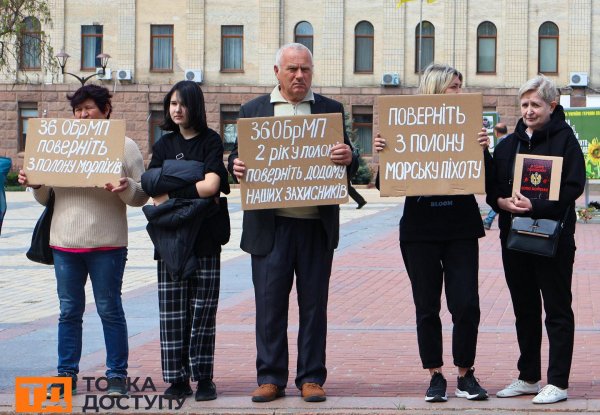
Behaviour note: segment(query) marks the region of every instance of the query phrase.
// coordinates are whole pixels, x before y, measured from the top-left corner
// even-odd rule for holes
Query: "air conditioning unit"
[[[131,81],[132,79],[132,74],[131,70],[127,69],[119,69],[117,72],[117,79],[120,81]]]
[[[571,72],[569,78],[569,85],[571,86],[575,86],[584,87],[588,86],[588,73],[586,72]]]
[[[385,73],[382,75],[381,84],[383,86],[399,86],[400,83],[399,74],[390,72],[391,73]]]
[[[202,83],[203,81],[203,74],[201,69],[186,69],[184,73],[184,80],[192,81],[198,83]]]
[[[98,74],[98,75],[97,79],[104,80],[111,80],[112,78],[112,74],[111,69],[107,68],[105,69],[105,73],[104,75],[100,75],[102,72],[102,68],[96,68],[96,74]]]

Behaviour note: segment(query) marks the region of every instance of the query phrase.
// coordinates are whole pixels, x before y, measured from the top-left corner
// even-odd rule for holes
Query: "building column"
[[[135,56],[136,34],[136,0],[121,0],[118,9],[118,50],[116,58],[112,63],[113,66],[117,64],[120,67],[112,67],[116,77],[116,71],[123,69],[128,69],[133,71],[135,77]]]
[[[467,63],[468,35],[467,25],[468,9],[468,0],[455,0],[452,2],[444,2],[444,23],[445,29],[443,34],[436,31],[436,40],[441,37],[445,51],[445,62],[452,66],[466,75],[468,67]],[[465,76],[467,85],[469,76]]]
[[[498,50],[498,56],[502,56],[503,62],[498,62],[497,69],[498,74],[504,74],[504,85],[507,87],[514,87],[519,88],[529,77],[529,75],[532,70],[529,66],[530,58],[537,63],[537,54],[529,56],[528,46],[529,42],[528,37],[530,34],[522,28],[527,28],[529,24],[529,1],[519,0],[504,0],[503,2],[499,2],[498,7],[502,9],[503,17],[505,24],[502,51]]]
[[[50,0],[48,6],[51,13],[52,23],[51,27],[44,27],[44,30],[48,36],[50,44],[54,49],[55,54],[65,48],[65,0]],[[62,81],[62,75],[59,68],[55,68],[54,72],[52,72],[52,68],[48,64],[44,75],[46,83],[52,83]]]
[[[383,56],[382,74],[376,74],[379,79],[383,73],[390,72],[396,72],[400,74],[400,85],[406,85],[405,60],[405,48],[404,50],[405,41],[406,7],[397,7],[396,2],[390,1],[385,1],[383,8],[383,29],[384,37],[382,42]]]
[[[259,40],[258,44],[259,50],[259,85],[274,85],[276,81],[273,68],[275,60],[275,54],[280,46],[280,32],[281,28],[280,21],[285,18],[281,13],[280,7],[283,6],[284,0],[259,0]]]
[[[324,2],[323,25],[323,44],[319,51],[321,55],[320,64],[318,70],[320,81],[320,85],[331,87],[343,87],[344,57],[344,0],[329,0]]]
[[[188,12],[186,18],[186,24],[187,42],[189,46],[186,51],[187,55],[187,62],[188,67],[182,68],[185,72],[186,69],[200,69],[204,71],[205,37],[205,0],[188,0]]]

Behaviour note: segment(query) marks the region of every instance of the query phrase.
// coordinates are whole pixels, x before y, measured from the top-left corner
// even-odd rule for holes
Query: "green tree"
[[[40,69],[52,70],[56,64],[52,48],[49,43],[48,37],[42,28],[51,26],[52,22],[48,1],[42,0],[0,0],[0,73],[16,75],[23,55],[32,49],[39,52]],[[30,31],[27,37],[22,36],[25,30]],[[22,78],[27,78],[25,73]]]
[[[358,169],[355,175],[351,178],[352,184],[370,184],[373,174],[370,168],[366,162],[361,156],[359,152],[358,156],[359,165]],[[353,121],[348,112],[345,112],[344,126],[349,139],[353,146],[355,153],[357,150],[357,130],[353,128]]]

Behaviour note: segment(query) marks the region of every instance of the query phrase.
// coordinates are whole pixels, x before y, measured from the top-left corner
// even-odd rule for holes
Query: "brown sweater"
[[[134,141],[126,136],[125,141],[124,162],[122,176],[128,178],[129,185],[123,192],[113,193],[101,188],[78,188],[54,187],[55,197],[55,202],[50,235],[50,246],[69,248],[123,247],[128,245],[128,234],[126,206],[143,206],[149,198],[142,190],[140,182],[144,168],[142,156]],[[42,186],[34,191],[34,197],[40,203],[44,205],[48,202],[50,186]]]

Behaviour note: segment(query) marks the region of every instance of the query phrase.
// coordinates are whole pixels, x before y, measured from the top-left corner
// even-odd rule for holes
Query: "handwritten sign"
[[[121,120],[95,119],[58,119],[44,118],[29,120],[29,124],[24,161],[24,168],[27,174],[29,183],[34,185],[41,184],[63,187],[102,187],[107,183],[117,184],[121,175],[124,150],[125,128],[125,121]]]
[[[241,183],[242,210],[323,205],[347,203],[348,197],[346,166],[334,164],[330,158],[331,147],[343,141],[344,133],[341,113],[294,116],[243,118],[238,120],[238,135],[239,157],[246,165],[245,179]]]
[[[381,136],[386,138],[386,147],[380,154],[380,182],[381,196],[455,195],[462,194],[485,193],[484,178],[485,174],[482,149],[477,140],[478,134],[481,130],[482,114],[482,94],[444,94],[442,95],[385,96],[378,97]]]

